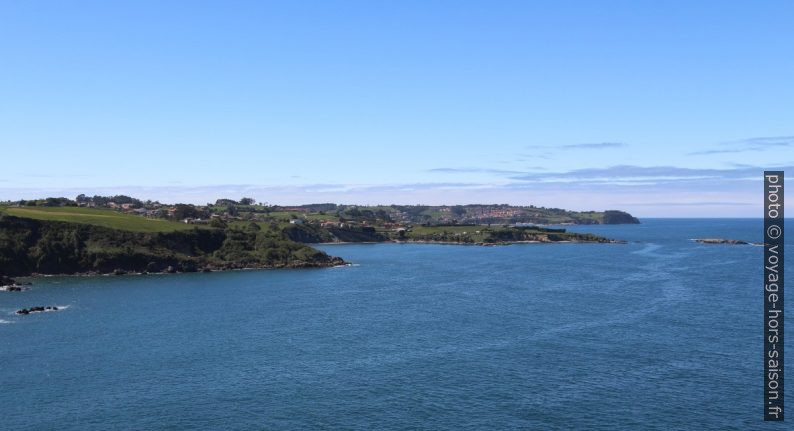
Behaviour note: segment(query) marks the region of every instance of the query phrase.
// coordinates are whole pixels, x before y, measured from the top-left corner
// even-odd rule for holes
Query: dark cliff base
[[[262,232],[254,225],[241,229],[197,229],[164,233],[145,233],[124,231],[83,224],[35,220],[3,215],[0,219],[0,274],[7,276],[21,276],[35,274],[102,274],[132,272],[184,272],[252,268],[305,268],[334,266],[344,264],[343,260],[294,241],[283,236]]]

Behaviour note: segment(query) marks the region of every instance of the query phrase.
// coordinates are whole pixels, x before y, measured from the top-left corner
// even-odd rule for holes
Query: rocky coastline
[[[758,246],[763,245],[763,243],[751,242],[740,240],[735,239],[713,238],[700,238],[696,239],[693,239],[694,242],[702,244],[708,244],[731,245],[754,245]]]
[[[7,240],[0,243],[0,274],[6,277],[16,277],[36,275],[93,275],[139,273],[174,273],[205,272],[244,269],[320,268],[344,265],[344,260],[283,237],[260,231],[254,224],[234,229],[194,229],[182,231],[148,233],[125,231],[84,224],[26,219],[4,216],[0,218],[0,230]],[[7,287],[17,284],[5,281]]]

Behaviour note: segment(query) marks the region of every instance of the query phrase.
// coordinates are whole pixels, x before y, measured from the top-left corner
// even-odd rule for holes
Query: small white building
[[[304,223],[302,219],[292,219],[288,222],[291,224],[296,224],[300,225]]]

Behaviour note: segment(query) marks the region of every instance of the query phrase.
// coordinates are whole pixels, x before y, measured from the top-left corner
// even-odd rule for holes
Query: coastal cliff
[[[7,276],[21,276],[35,274],[58,274],[146,272],[183,272],[251,268],[297,268],[326,267],[344,264],[343,260],[294,241],[261,230],[254,224],[240,228],[218,229],[201,228],[169,232],[133,232],[86,224],[0,216],[0,274]]]
[[[489,245],[502,245],[520,243],[547,243],[566,242],[589,243],[618,243],[622,242],[591,234],[570,232],[562,228],[547,228],[536,226],[493,226],[471,225],[453,225],[413,226],[409,228],[392,230],[378,230],[372,227],[323,228],[317,225],[306,224],[285,226],[282,231],[286,237],[294,241],[306,243],[337,243],[376,242],[425,243]]]
[[[621,242],[591,234],[570,232],[562,228],[544,227],[517,222],[513,224],[442,222],[446,216],[431,217],[427,223],[411,223],[393,220],[385,210],[373,213],[355,208],[337,216],[321,213],[307,213],[296,210],[282,214],[246,212],[233,217],[228,211],[201,219],[185,218],[180,221],[136,215],[150,210],[141,209],[129,212],[87,207],[61,206],[50,206],[0,206],[0,275],[17,276],[36,274],[121,274],[129,272],[187,272],[255,268],[301,268],[334,266],[346,263],[342,259],[330,256],[305,244],[327,243],[399,242],[486,245],[502,245],[520,243],[612,243]],[[619,211],[607,211],[602,213],[576,213],[580,224],[635,223],[636,219],[627,213]],[[470,212],[482,206],[456,208]],[[198,211],[195,207],[185,206],[182,210]],[[502,212],[515,210],[508,207],[500,207]]]
[[[613,210],[604,211],[601,221],[602,224],[639,224],[640,220],[628,213],[623,211]]]

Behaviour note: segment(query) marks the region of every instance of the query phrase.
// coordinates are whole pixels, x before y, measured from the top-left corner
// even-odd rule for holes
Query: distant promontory
[[[363,206],[320,204],[290,207],[256,204],[253,199],[222,199],[204,206],[184,204],[169,205],[122,196],[105,197],[80,195],[76,200],[57,198],[0,203],[0,275],[19,276],[34,274],[107,274],[208,271],[253,268],[309,268],[343,265],[344,261],[311,247],[310,243],[401,242],[484,245],[524,243],[600,243],[621,242],[591,234],[568,232],[564,227],[549,227],[544,225],[639,223],[637,219],[622,211],[578,212],[529,206],[521,207],[503,205],[427,206]]]

